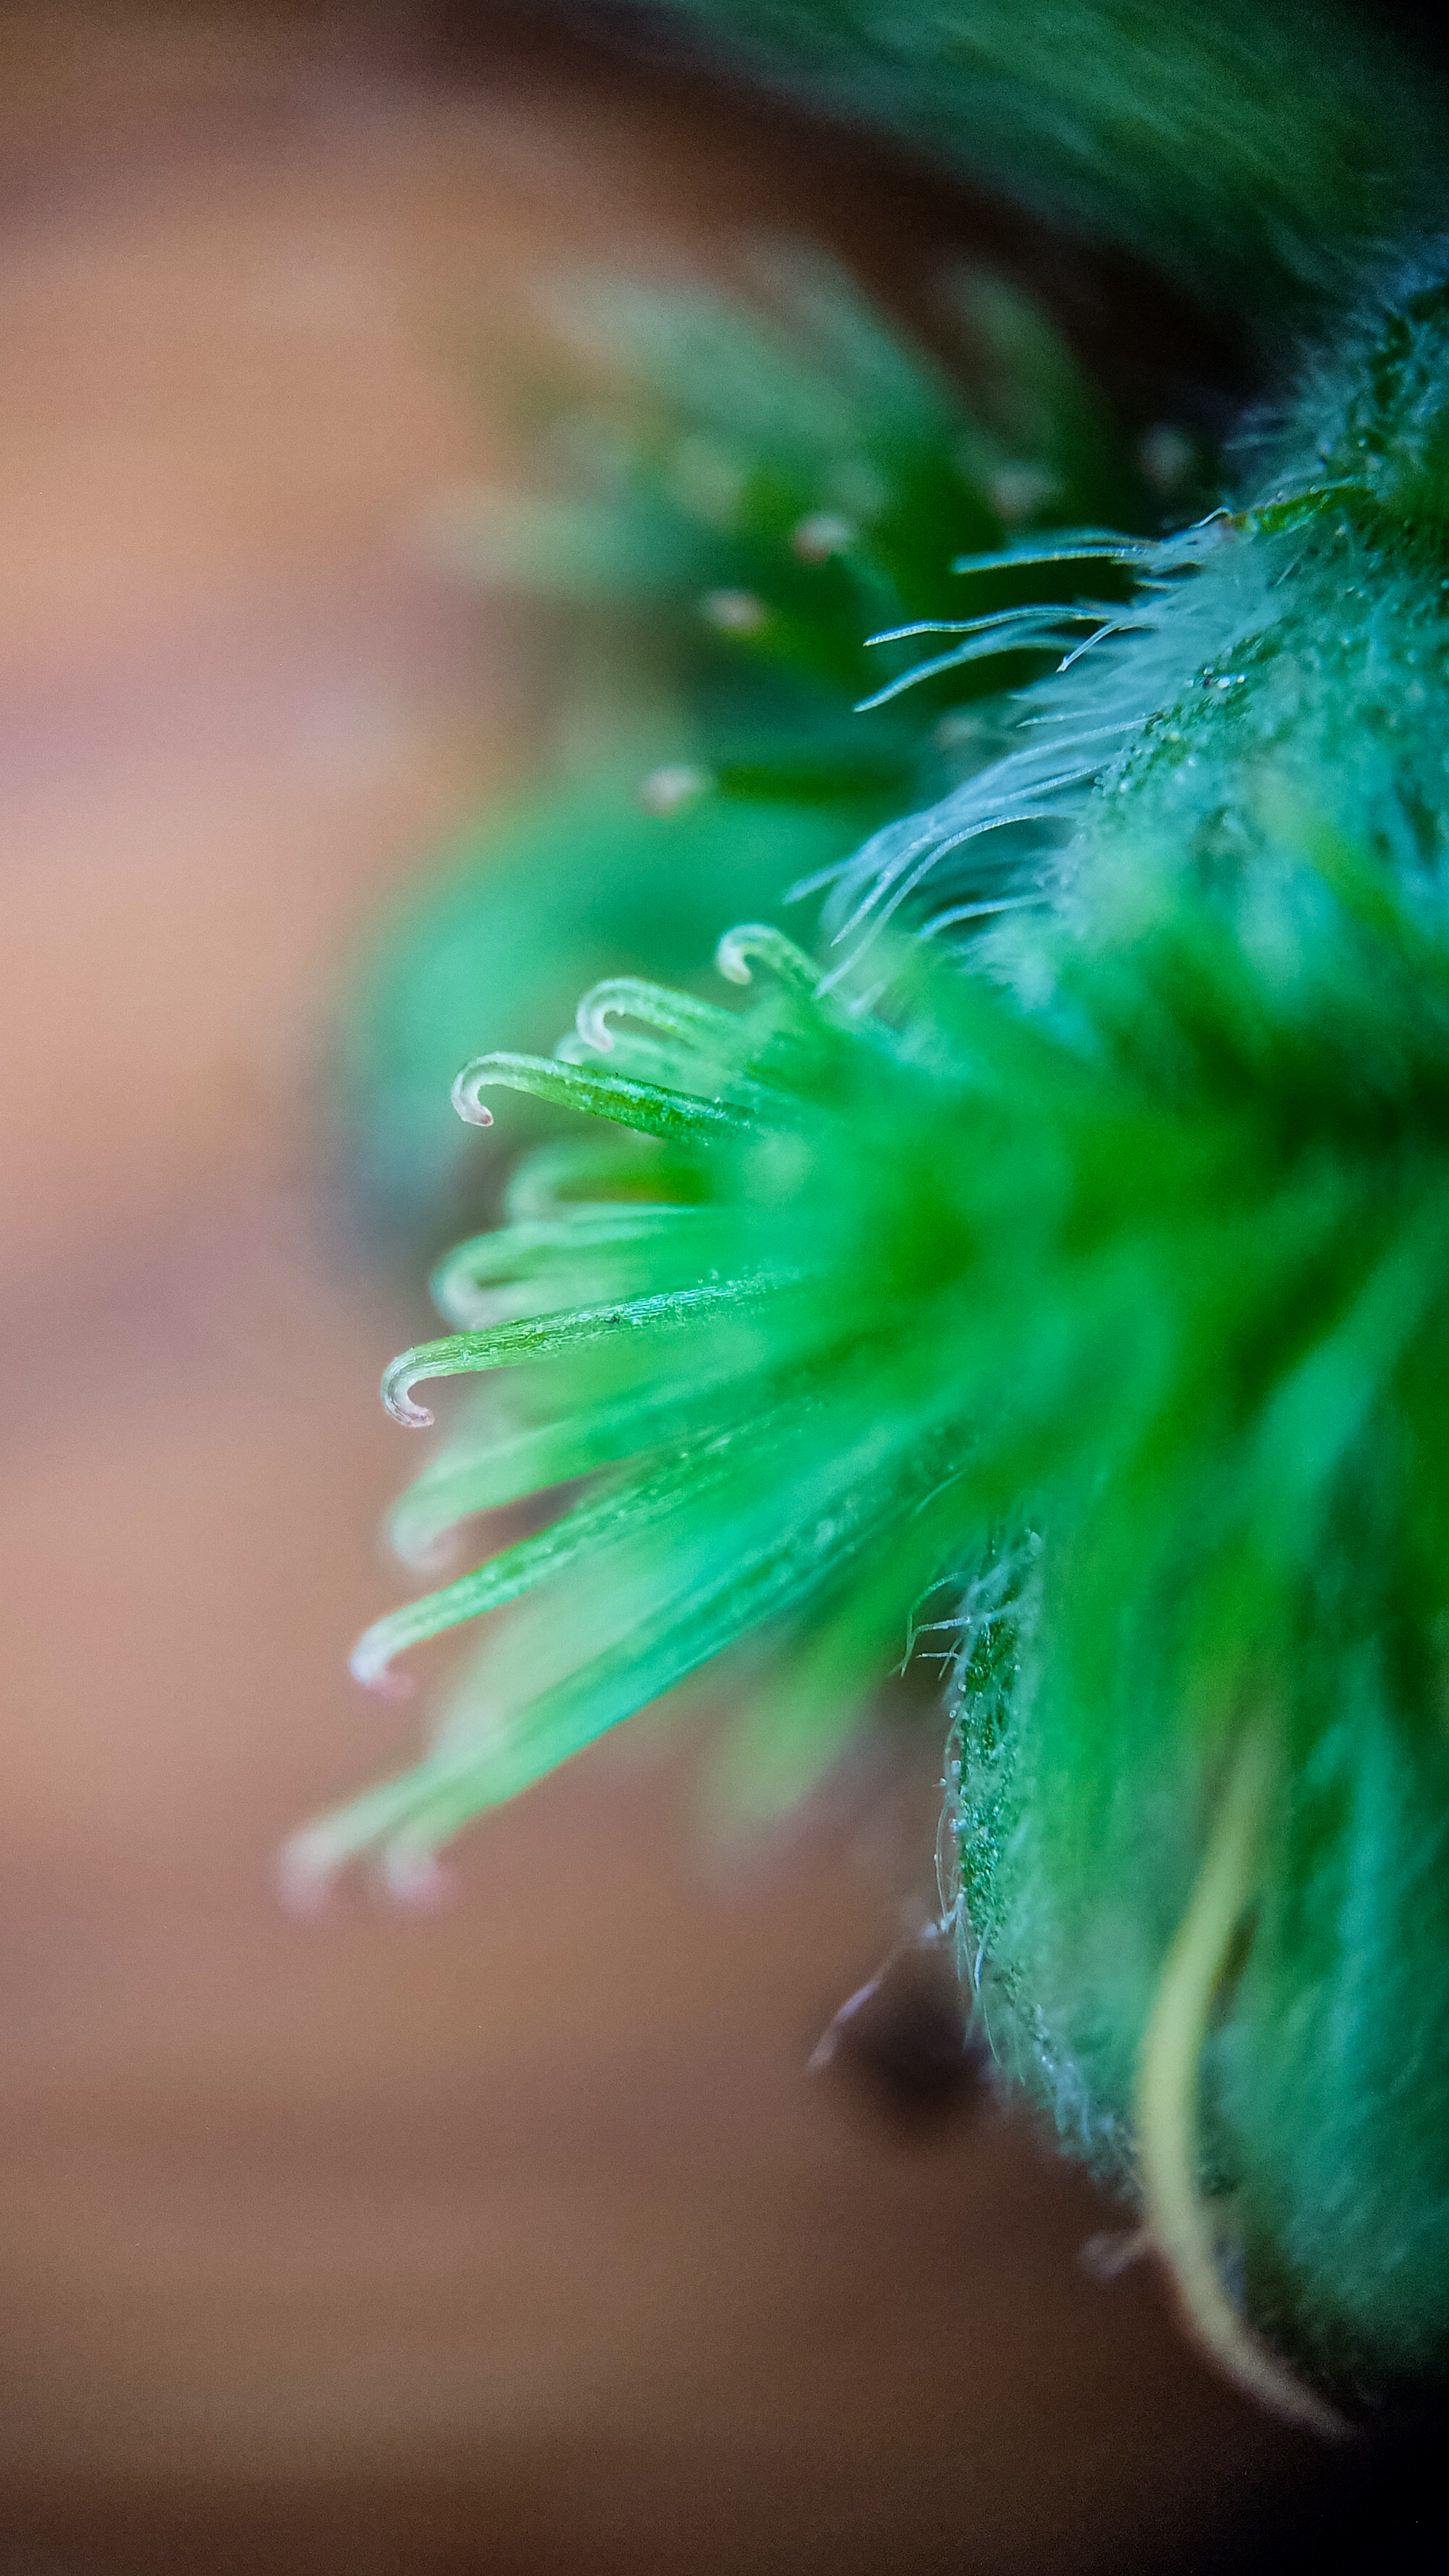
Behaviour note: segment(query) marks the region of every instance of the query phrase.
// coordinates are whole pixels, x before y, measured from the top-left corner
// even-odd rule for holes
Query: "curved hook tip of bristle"
[[[433,1411],[412,1401],[411,1388],[415,1374],[414,1354],[409,1352],[392,1362],[383,1374],[380,1391],[383,1404],[393,1418],[408,1427],[419,1428],[432,1426],[434,1419]]]
[[[577,1037],[585,1046],[596,1052],[607,1053],[614,1049],[616,1041],[606,1016],[609,1005],[607,989],[596,988],[581,999],[577,1009],[575,1026]]]
[[[740,985],[748,985],[753,979],[753,968],[750,961],[755,951],[754,944],[759,935],[758,926],[741,925],[724,932],[717,945],[715,959],[716,970],[727,980]]]
[[[455,1565],[461,1553],[460,1535],[456,1523],[450,1523],[445,1529],[425,1528],[413,1534],[404,1523],[389,1530],[388,1542],[392,1555],[411,1572],[430,1578],[441,1578]]]
[[[451,1100],[454,1111],[464,1122],[483,1128],[490,1127],[494,1122],[494,1114],[478,1095],[476,1084],[482,1077],[477,1074],[475,1066],[469,1065],[461,1070],[452,1085]]]
[[[384,1846],[379,1860],[379,1876],[385,1896],[402,1910],[424,1913],[435,1911],[450,1899],[454,1891],[454,1879],[432,1846],[401,1840]]]
[[[349,1660],[351,1677],[377,1696],[397,1701],[407,1700],[412,1694],[414,1685],[411,1677],[396,1671],[392,1665],[393,1646],[371,1628],[359,1640]]]
[[[767,965],[783,982],[814,994],[818,974],[812,960],[781,931],[770,924],[748,923],[730,928],[719,940],[715,954],[716,969],[725,979],[743,986],[753,981],[755,963]]]
[[[275,1895],[285,1912],[300,1920],[315,1921],[328,1911],[334,1897],[337,1862],[330,1845],[314,1828],[305,1828],[288,1839],[276,1854],[272,1872]]]

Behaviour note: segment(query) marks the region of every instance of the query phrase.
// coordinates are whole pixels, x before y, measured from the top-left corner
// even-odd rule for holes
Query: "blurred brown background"
[[[396,1591],[373,1529],[413,1457],[373,1400],[380,1363],[419,1328],[422,1303],[369,1278],[336,1219],[321,1101],[331,1013],[368,922],[480,797],[525,772],[541,717],[509,619],[431,569],[417,531],[449,489],[510,474],[503,408],[478,399],[476,322],[579,253],[636,265],[699,257],[740,224],[789,225],[849,246],[861,199],[850,155],[722,95],[649,74],[514,11],[445,15],[87,7],[0,14],[0,750],[7,971],[0,1328],[8,1361],[0,1545],[9,1669],[0,1842],[0,2569],[349,2570],[1084,2569],[1184,2562],[1304,2461],[1196,2368],[1142,2271],[1103,2287],[1078,2258],[1113,2213],[996,2111],[907,2128],[802,2067],[819,2028],[893,1938],[934,1834],[934,1763],[843,1784],[783,1853],[720,1856],[697,1835],[686,1744],[653,1756],[605,1745],[470,1840],[446,1911],[415,1920],[365,1906],[302,1927],[273,1903],[270,1856],[286,1827],[403,1751],[411,1722],[360,1698],[342,1670],[351,1634]],[[880,219],[907,228],[931,191],[903,174]]]

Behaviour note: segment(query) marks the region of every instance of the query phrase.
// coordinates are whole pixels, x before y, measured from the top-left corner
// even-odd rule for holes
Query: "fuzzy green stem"
[[[1146,2223],[1153,2245],[1168,2269],[1186,2330],[1201,2349],[1239,2388],[1284,2420],[1332,2439],[1346,2434],[1346,2422],[1272,2354],[1246,2325],[1223,2285],[1209,2208],[1199,2186],[1198,2106],[1201,2060],[1211,2009],[1256,1882],[1262,1823],[1275,1761],[1271,1731],[1261,1724],[1247,1731],[1239,1746],[1197,1883],[1165,1963],[1140,2053],[1137,2089],[1137,2127]]]

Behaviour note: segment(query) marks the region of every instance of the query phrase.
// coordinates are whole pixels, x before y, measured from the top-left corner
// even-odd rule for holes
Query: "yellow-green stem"
[[[1345,2421],[1281,2362],[1246,2325],[1222,2281],[1210,2208],[1200,2188],[1199,2101],[1201,2059],[1212,2006],[1256,1885],[1263,1816],[1271,1786],[1276,1749],[1269,1729],[1262,1724],[1247,1730],[1237,1750],[1197,1883],[1165,1963],[1140,2053],[1137,2088],[1137,2128],[1146,2225],[1155,2248],[1168,2268],[1186,2330],[1212,2361],[1237,2385],[1280,2418],[1331,2438],[1347,2432]]]

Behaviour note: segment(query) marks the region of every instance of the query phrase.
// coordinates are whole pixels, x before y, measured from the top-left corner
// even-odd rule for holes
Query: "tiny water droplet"
[[[768,609],[757,596],[747,591],[726,589],[708,592],[700,602],[701,614],[707,622],[726,634],[747,635],[756,633],[767,623]]]
[[[1139,440],[1137,453],[1139,467],[1146,481],[1165,498],[1172,498],[1189,483],[1196,467],[1196,449],[1190,435],[1174,423],[1158,423],[1148,428]]]
[[[668,817],[697,800],[706,793],[712,783],[710,774],[704,769],[686,764],[666,764],[653,771],[641,781],[637,791],[637,801],[644,811],[658,817]]]
[[[857,534],[854,524],[841,513],[822,510],[808,515],[795,526],[791,540],[794,551],[802,560],[811,563],[822,563],[848,550]]]

